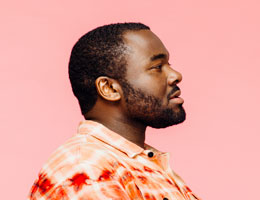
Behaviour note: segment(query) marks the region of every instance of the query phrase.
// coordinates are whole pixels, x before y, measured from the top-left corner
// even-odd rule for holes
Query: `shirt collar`
[[[125,153],[130,157],[132,158],[139,154],[141,154],[146,148],[156,150],[150,146],[146,144],[145,145],[145,149],[137,145],[111,130],[106,127],[102,124],[92,120],[84,120],[79,123],[79,124],[77,132],[80,134],[88,134],[100,140],[101,140],[111,146]]]

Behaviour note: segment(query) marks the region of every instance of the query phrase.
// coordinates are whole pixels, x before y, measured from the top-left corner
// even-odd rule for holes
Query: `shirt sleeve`
[[[31,189],[29,196],[27,200],[82,200],[129,200],[131,199],[128,195],[122,184],[111,176],[99,176],[99,178],[95,178],[85,171],[79,170],[81,171],[75,170],[77,171],[70,171],[70,173],[67,173],[65,177],[63,175],[61,171],[54,176],[48,176],[44,173],[40,173],[39,177],[35,182]]]

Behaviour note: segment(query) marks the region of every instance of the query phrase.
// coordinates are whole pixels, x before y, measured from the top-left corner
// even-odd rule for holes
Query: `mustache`
[[[171,95],[172,95],[177,91],[181,89],[177,86],[175,87],[174,87],[172,91],[167,95],[167,98],[170,99]]]

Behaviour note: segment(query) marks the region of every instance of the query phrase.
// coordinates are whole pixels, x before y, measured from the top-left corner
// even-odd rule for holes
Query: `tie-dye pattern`
[[[34,182],[27,200],[103,200],[131,200],[129,199],[139,200],[143,199],[148,200],[194,200],[199,199],[187,186],[181,178],[176,173],[172,171],[169,165],[169,153],[161,152],[146,144],[144,149],[126,139],[97,122],[89,120],[83,120],[79,125],[77,133],[55,151],[48,160],[39,173],[38,179]]]

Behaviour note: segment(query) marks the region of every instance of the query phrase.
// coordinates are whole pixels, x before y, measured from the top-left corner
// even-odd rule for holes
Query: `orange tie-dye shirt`
[[[172,171],[169,165],[169,153],[163,153],[146,144],[144,149],[133,143],[97,122],[89,120],[85,120],[79,123],[78,134],[76,134],[54,152],[41,170],[37,179],[31,189],[28,200],[131,200],[129,199],[139,200],[143,199],[148,200],[194,200],[198,199],[177,174]]]

